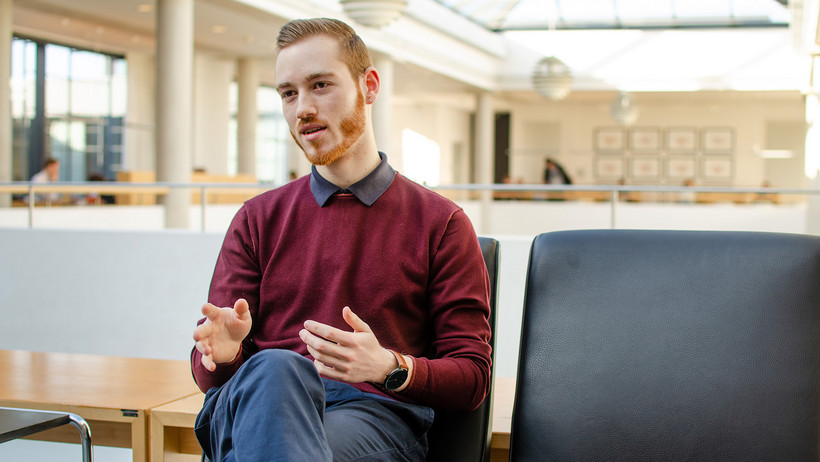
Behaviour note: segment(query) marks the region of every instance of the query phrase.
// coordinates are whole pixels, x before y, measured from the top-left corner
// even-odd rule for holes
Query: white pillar
[[[191,179],[192,139],[193,27],[193,0],[157,0],[157,126],[156,131],[157,153],[157,177],[159,181],[187,183]],[[178,188],[172,190],[165,199],[165,227],[170,228],[188,228],[190,219],[191,190]]]
[[[7,182],[12,180],[12,142],[11,95],[10,83],[11,71],[12,10],[12,0],[0,0],[0,83],[0,131],[0,182]],[[0,196],[0,207],[9,207],[11,203],[11,195],[3,192]]]
[[[477,102],[475,122],[475,147],[476,158],[475,167],[476,171],[475,180],[477,184],[490,186],[493,182],[493,166],[494,114],[491,94],[482,91],[477,97]],[[480,195],[481,209],[481,221],[476,232],[486,234],[491,233],[491,218],[492,190],[483,190]]]
[[[238,97],[237,120],[237,173],[256,177],[256,130],[258,118],[257,95],[260,79],[257,59],[245,57],[240,59],[238,63],[237,75]]]
[[[155,122],[156,110],[155,102],[156,88],[155,84],[156,70],[154,57],[145,53],[129,52],[126,55],[127,65],[127,105],[126,124],[124,136],[125,150],[120,170],[129,171],[147,171],[156,172],[156,126]]]
[[[210,56],[204,53],[195,53],[194,62],[194,82],[193,143],[192,166],[214,175],[228,175],[228,166],[230,103],[230,84],[233,79],[235,65],[233,60]]]
[[[816,192],[820,191],[820,98],[817,93],[820,89],[820,62],[818,57],[812,57],[812,70],[809,81],[812,91],[805,96],[805,118],[807,125],[804,154],[804,169],[807,180],[808,187]],[[820,235],[820,197],[820,193],[808,195],[807,202],[806,231],[809,234]]]
[[[382,57],[375,60],[375,66],[380,77],[380,88],[379,93],[373,105],[373,125],[376,143],[379,150],[385,152],[390,160],[392,165],[397,166],[401,166],[399,153],[394,150],[392,131],[392,118],[394,86],[394,62],[388,57]]]

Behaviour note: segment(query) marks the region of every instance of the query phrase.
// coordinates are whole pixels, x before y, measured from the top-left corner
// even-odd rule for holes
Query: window
[[[14,180],[27,180],[38,171],[46,157],[54,157],[61,161],[60,180],[85,181],[91,173],[98,173],[109,179],[113,179],[122,159],[122,127],[126,104],[126,63],[122,57],[110,55],[15,37],[12,42],[12,112],[14,145],[12,153]],[[38,133],[46,133],[44,142],[38,137]]]
[[[434,141],[410,129],[405,129],[402,133],[402,150],[404,158],[403,167],[403,174],[415,182],[429,186],[437,186],[440,181],[440,146]]]

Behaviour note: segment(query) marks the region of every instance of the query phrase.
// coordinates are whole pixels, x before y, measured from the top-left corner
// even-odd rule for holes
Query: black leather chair
[[[517,384],[511,431],[511,461],[632,461],[655,460],[728,461],[808,461],[820,458],[820,237],[790,234],[692,231],[587,230],[546,233],[533,241],[527,279]]]
[[[476,462],[489,461],[490,446],[492,429],[490,424],[492,416],[492,388],[491,393],[475,411],[463,412],[448,410],[436,410],[436,415],[433,425],[428,433],[429,452],[427,462]],[[490,324],[492,335],[490,342],[495,352],[495,340],[496,300],[498,281],[498,243],[495,239],[484,237],[478,237],[490,278],[491,288],[491,296],[490,303],[491,307]],[[493,353],[493,364],[495,359]]]

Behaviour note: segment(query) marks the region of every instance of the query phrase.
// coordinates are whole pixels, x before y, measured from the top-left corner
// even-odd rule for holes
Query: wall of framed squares
[[[645,125],[632,127],[610,126],[600,126],[593,129],[593,179],[600,183],[655,184],[688,184],[731,185],[735,175],[735,158],[736,144],[734,128],[723,126],[692,127],[688,126],[652,126]]]

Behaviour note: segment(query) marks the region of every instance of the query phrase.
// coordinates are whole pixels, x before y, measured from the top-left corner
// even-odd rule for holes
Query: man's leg
[[[428,407],[402,403],[365,394],[348,385],[338,385],[326,380],[328,405],[325,411],[324,424],[327,440],[333,454],[334,462],[368,461],[379,462],[420,462],[425,460],[427,451],[426,432],[432,422],[434,412]],[[338,403],[329,402],[340,395],[334,389],[347,386],[356,391],[343,393],[344,399]]]
[[[325,402],[325,394],[322,382],[311,361],[293,352],[284,350],[263,350],[253,355],[213,397],[209,397],[197,422],[197,428],[204,428],[208,423],[212,462],[235,461],[331,461],[331,453],[325,437],[322,424]],[[208,420],[208,408],[213,408]]]

